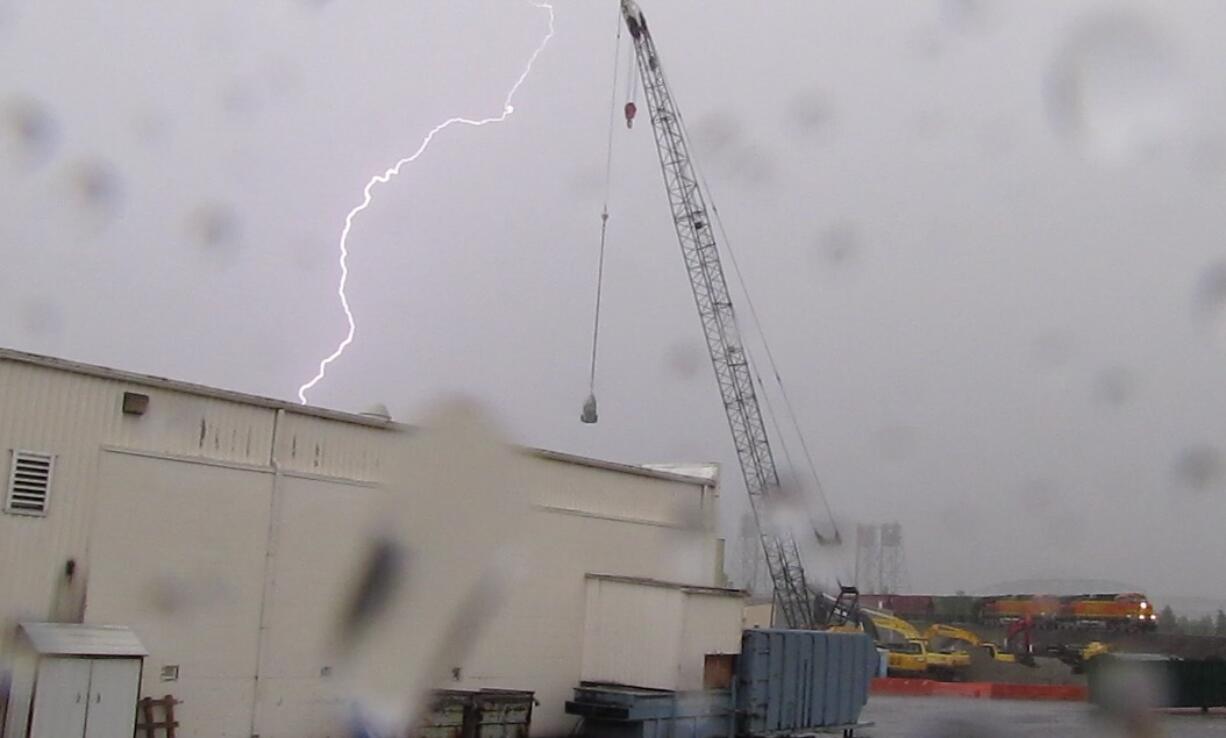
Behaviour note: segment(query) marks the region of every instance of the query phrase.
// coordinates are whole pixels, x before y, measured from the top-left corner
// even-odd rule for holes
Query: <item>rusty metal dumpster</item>
[[[416,729],[411,734],[411,738],[528,738],[535,695],[530,691],[508,690],[436,690],[429,709]]]

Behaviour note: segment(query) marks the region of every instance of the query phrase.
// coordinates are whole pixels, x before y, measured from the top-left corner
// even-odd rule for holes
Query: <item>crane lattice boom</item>
[[[744,479],[754,513],[777,602],[788,628],[810,628],[816,626],[815,599],[807,584],[798,545],[791,532],[775,523],[766,506],[779,495],[780,482],[753,382],[748,359],[741,340],[704,193],[692,164],[684,127],[660,65],[653,40],[644,17],[632,0],[622,0],[622,12],[632,39],[677,234]]]

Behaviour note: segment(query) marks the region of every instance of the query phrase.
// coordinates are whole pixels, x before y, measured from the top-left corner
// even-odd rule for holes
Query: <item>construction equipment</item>
[[[912,645],[905,648],[899,648],[900,642],[884,640],[879,643],[891,652],[891,665],[897,671],[911,671],[909,663],[916,653],[915,644],[919,645],[918,653],[923,655],[927,673],[939,679],[950,680],[958,678],[964,669],[970,667],[970,655],[964,650],[934,650],[927,638],[910,623],[898,617],[878,611],[864,610],[879,632],[890,632],[900,635],[904,642]]]
[[[1105,654],[1110,653],[1112,649],[1110,645],[1099,641],[1094,641],[1084,645],[1065,645],[1048,647],[1048,653],[1055,656],[1062,662],[1070,666],[1074,674],[1081,674],[1086,672],[1090,662],[1094,659]]]
[[[887,669],[892,676],[930,676],[944,680],[957,680],[971,664],[970,654],[963,650],[953,649],[939,650],[932,648],[927,637],[907,621],[882,611],[860,608],[857,618],[848,619],[844,624],[834,625],[829,629],[847,632],[873,628],[873,637],[880,647],[889,651]]]
[[[1006,631],[1004,642],[1006,651],[1014,654],[1017,662],[1030,666],[1034,666],[1032,639],[1032,632],[1034,628],[1034,622],[1030,615],[1026,615],[1020,619],[1010,623]]]
[[[932,648],[943,650],[939,644],[943,641],[947,643],[964,643],[969,646],[985,650],[996,661],[1012,663],[1016,661],[1016,655],[1004,652],[997,644],[983,640],[974,632],[954,626],[943,624],[932,624],[924,631],[923,636]]]
[[[835,628],[849,624],[862,624],[861,613],[859,602],[859,592],[857,587],[853,586],[840,585],[840,591],[837,597],[831,600],[828,595],[822,598],[830,602],[824,620],[824,627],[828,629]]]
[[[644,15],[633,0],[621,0],[621,12],[630,34],[676,231],[755,520],[780,613],[788,628],[815,628],[819,623],[814,591],[808,583],[795,535],[777,520],[776,508],[784,496],[754,384],[754,378],[742,340],[715,238],[714,213],[691,159],[687,132],[663,73],[653,38]],[[628,125],[634,114],[627,108]],[[825,539],[814,529],[820,543]]]

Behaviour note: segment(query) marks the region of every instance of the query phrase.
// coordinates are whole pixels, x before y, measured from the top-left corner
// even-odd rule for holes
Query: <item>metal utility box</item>
[[[801,732],[815,728],[855,724],[867,699],[870,681],[878,670],[879,656],[873,641],[862,633],[770,629],[744,630],[738,668],[736,699],[740,735],[757,736]]]
[[[535,694],[529,690],[436,690],[429,711],[417,729],[411,734],[416,738],[528,738]]]
[[[148,653],[132,631],[126,627],[52,623],[20,623],[21,637],[15,659],[4,735],[27,738],[129,738],[133,735],[143,659]]]

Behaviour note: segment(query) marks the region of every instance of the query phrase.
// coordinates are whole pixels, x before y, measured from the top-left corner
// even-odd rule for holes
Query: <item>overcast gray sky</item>
[[[929,0],[910,2],[643,0],[661,55],[840,523],[902,521],[910,586],[918,590],[964,590],[1007,579],[1062,576],[1118,579],[1158,593],[1221,594],[1226,512],[1226,330],[1226,159],[1226,56],[1219,3]],[[428,130],[450,116],[492,117],[546,29],[547,14],[524,0],[133,2],[0,0],[0,345],[291,399],[346,331],[336,293],[338,233],[370,177],[415,150]],[[514,115],[498,126],[447,129],[400,177],[379,188],[349,237],[357,340],[311,396],[313,403],[359,411],[378,401],[410,423],[439,394],[464,391],[487,402],[516,441],[627,461],[722,460],[729,533],[746,503],[671,225],[646,116],[616,136],[596,426],[581,426],[615,34],[616,3],[558,0],[555,36],[516,98]]]

